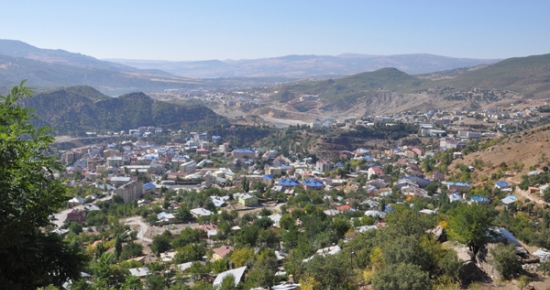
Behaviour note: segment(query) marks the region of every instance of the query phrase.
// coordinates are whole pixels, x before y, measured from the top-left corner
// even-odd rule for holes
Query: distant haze
[[[388,55],[390,56],[352,54],[343,54],[335,56],[305,55],[293,55],[269,58],[238,60],[173,61],[137,60],[119,59],[106,59],[109,61],[141,69],[157,69],[181,76],[195,78],[219,78],[242,77],[269,77],[273,76],[295,78],[341,76],[364,72],[368,72],[387,67],[393,67],[410,74],[422,74],[459,68],[491,64],[499,61],[499,59],[478,59],[456,58],[426,54]]]

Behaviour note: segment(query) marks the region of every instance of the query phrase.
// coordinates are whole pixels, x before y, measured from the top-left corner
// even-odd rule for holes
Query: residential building
[[[202,216],[209,216],[213,213],[212,212],[206,209],[202,208],[195,208],[190,211],[192,215],[198,218]]]
[[[185,172],[187,174],[191,174],[195,172],[196,170],[196,164],[194,161],[191,161],[184,163],[180,166],[180,170],[181,172]]]
[[[115,193],[123,199],[125,203],[141,198],[143,195],[143,182],[139,180],[135,180],[127,183],[121,186],[115,190]]]
[[[110,182],[113,186],[118,187],[129,182],[130,182],[131,178],[130,177],[120,176],[113,176],[115,177],[111,177]]]
[[[306,179],[302,181],[303,186],[305,190],[321,190],[325,188],[325,184],[322,182],[316,179]]]
[[[86,213],[87,212],[74,209],[67,214],[67,219],[68,221],[82,223],[86,221]]]
[[[112,167],[121,167],[123,164],[123,157],[121,156],[109,156],[111,157],[107,157],[106,164],[107,166]]]
[[[458,131],[457,137],[464,139],[479,139],[481,138],[481,134],[480,132],[464,131]]]
[[[316,163],[316,171],[323,173],[323,172],[331,170],[333,167],[333,163],[328,160],[318,160]]]
[[[278,185],[282,186],[283,189],[290,189],[294,187],[300,186],[300,182],[294,178],[280,178],[277,183]]]
[[[384,175],[382,168],[381,168],[378,166],[372,166],[374,167],[370,167],[367,172],[367,178],[370,180],[373,175],[378,175],[376,176],[380,177]]]
[[[500,190],[510,188],[510,184],[509,186],[508,182],[504,181],[499,181],[495,183],[495,188],[502,189]]]
[[[234,149],[232,155],[233,153],[233,158],[238,159],[248,159],[252,160],[255,159],[256,155],[256,153],[254,150],[246,149]]]
[[[234,284],[235,288],[240,283],[244,276],[244,274],[248,266],[244,266],[239,268],[229,270],[218,274],[212,285],[213,285],[215,289],[221,288],[222,283],[225,278],[229,276],[232,276],[234,280]]]
[[[212,249],[213,253],[211,260],[211,262],[213,262],[224,259],[228,254],[234,250],[234,246],[224,245],[223,246],[216,248]]]
[[[238,201],[241,205],[246,206],[250,206],[258,204],[258,199],[256,196],[246,193],[244,194],[239,196]]]

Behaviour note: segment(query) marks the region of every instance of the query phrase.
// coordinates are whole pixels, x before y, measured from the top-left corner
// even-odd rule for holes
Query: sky
[[[48,1],[0,0],[0,39],[16,39],[41,48],[60,49],[80,53],[102,59],[111,58],[184,61],[220,59],[249,59],[299,54],[336,55],[344,53],[383,55],[426,53],[453,57],[486,59],[515,57],[550,53],[550,1],[465,0],[457,1],[439,1],[405,0],[401,1],[293,0],[216,1],[200,0],[148,0],[54,0]]]

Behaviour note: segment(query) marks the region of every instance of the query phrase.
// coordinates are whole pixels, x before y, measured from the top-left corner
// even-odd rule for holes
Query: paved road
[[[107,136],[89,137],[80,137],[62,136],[56,136],[55,138],[55,142],[58,143],[68,142],[76,140],[95,139],[115,138],[121,136]],[[125,137],[130,137],[129,135]]]

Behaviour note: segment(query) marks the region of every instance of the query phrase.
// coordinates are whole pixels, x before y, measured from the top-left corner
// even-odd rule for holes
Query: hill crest
[[[35,109],[38,118],[36,121],[37,125],[47,125],[54,128],[58,134],[82,135],[87,131],[93,131],[108,130],[113,131],[126,130],[143,126],[155,126],[174,129],[186,128],[196,126],[210,126],[220,124],[228,124],[227,119],[216,114],[208,108],[202,105],[188,106],[178,105],[155,100],[140,91],[113,98],[103,95],[93,88],[85,86],[78,86],[58,89],[38,94],[31,98],[22,100],[23,106]]]

